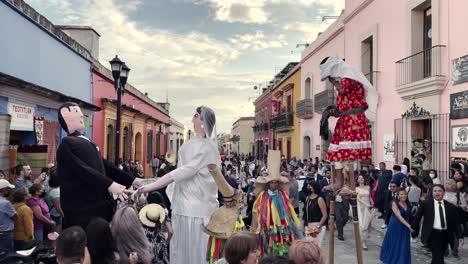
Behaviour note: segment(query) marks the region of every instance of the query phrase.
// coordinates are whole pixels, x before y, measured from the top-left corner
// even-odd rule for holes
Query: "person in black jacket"
[[[390,190],[385,190],[384,215],[384,220],[385,224],[381,228],[386,228],[390,220],[392,213],[392,201],[394,201],[397,197],[398,192],[399,190],[398,185],[397,183],[392,181],[389,186],[390,186]]]
[[[448,247],[449,242],[457,238],[460,240],[460,245],[463,245],[463,240],[460,227],[460,220],[457,213],[457,208],[449,202],[443,200],[445,192],[443,185],[437,184],[432,187],[433,199],[427,200],[421,203],[419,208],[413,220],[411,225],[414,230],[418,231],[420,220],[424,218],[421,233],[421,240],[423,244],[428,245],[432,253],[432,264],[444,264],[444,255]],[[416,233],[416,237],[420,234]]]
[[[392,177],[392,171],[386,169],[386,165],[384,162],[380,162],[379,165],[379,169],[380,169],[377,173],[377,178],[378,184],[376,198],[376,205],[381,215],[379,218],[382,219],[385,217],[384,210],[385,212],[385,190],[388,190],[388,187]]]
[[[126,198],[125,189],[130,187],[134,183],[138,185],[141,181],[117,168],[110,162],[103,159],[97,145],[84,136],[80,134],[80,130],[84,129],[83,120],[83,115],[79,106],[76,103],[66,102],[58,109],[58,116],[61,127],[69,134],[62,141],[56,153],[57,161],[57,170],[60,181],[60,186],[61,192],[60,201],[64,212],[63,229],[72,226],[77,225],[85,229],[92,220],[97,217],[101,217],[107,221],[111,221],[113,216],[116,203],[110,193],[117,197]]]

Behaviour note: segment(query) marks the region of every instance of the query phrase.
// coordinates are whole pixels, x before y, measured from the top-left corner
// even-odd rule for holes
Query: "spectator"
[[[406,177],[406,175],[405,174],[401,172],[401,166],[399,165],[394,165],[393,168],[393,172],[392,181],[396,183],[398,187],[400,187],[402,182],[404,182]]]
[[[13,238],[14,222],[16,218],[16,212],[13,206],[6,198],[10,195],[11,189],[15,188],[5,179],[0,179],[0,253],[8,253],[13,251]]]
[[[49,179],[49,189],[46,194],[45,199],[49,208],[50,212],[50,216],[52,220],[56,223],[55,232],[61,232],[62,221],[64,216],[64,213],[61,207],[60,198],[60,190],[59,186],[58,175],[56,174],[56,170],[52,170]]]
[[[130,206],[126,206],[119,208],[115,213],[111,225],[111,229],[113,237],[116,243],[116,248],[118,249],[121,260],[127,259],[132,252],[136,252],[138,256],[139,262],[146,264],[151,263],[151,245],[145,235],[144,230],[139,220],[135,209]]]
[[[65,229],[58,238],[56,244],[55,250],[55,254],[57,257],[58,263],[63,264],[67,264],[84,263],[85,260],[87,239],[85,231],[80,227],[76,226],[72,226],[72,227]]]
[[[166,217],[166,213],[164,208],[157,204],[148,204],[140,210],[139,215],[140,220],[143,225],[145,235],[149,241],[152,245],[153,252],[152,264],[169,264],[169,257],[168,244],[165,236],[162,230],[165,224]]]
[[[5,179],[6,181],[6,175],[1,169],[0,171],[0,179]]]
[[[409,202],[412,207],[412,211],[414,212],[418,209],[419,202],[421,195],[421,188],[417,185],[419,185],[419,181],[417,177],[411,176],[408,179],[408,186],[406,189],[407,195],[408,193],[408,198]]]
[[[165,210],[166,215],[165,224],[162,228],[162,231],[165,235],[166,241],[170,241],[173,235],[173,229],[171,221],[169,209],[166,205],[169,201],[158,191],[154,191],[150,193],[149,194],[147,198],[147,204],[157,204],[163,207]]]
[[[299,264],[325,264],[323,255],[321,251],[320,247],[315,241],[311,240],[295,240],[289,249],[289,257],[294,263]]]
[[[29,189],[32,185],[31,179],[31,175],[32,171],[29,165],[25,164],[20,164],[15,167],[15,174],[19,177],[16,179],[15,186],[15,191],[20,188],[24,188]]]
[[[226,263],[229,264],[253,264],[257,263],[257,259],[261,253],[258,249],[258,243],[255,235],[243,231],[234,234],[228,239],[224,248],[224,259],[217,260],[216,264]]]
[[[390,184],[390,190],[386,190],[385,197],[385,202],[384,209],[385,207],[384,214],[385,214],[384,223],[381,228],[383,229],[387,228],[387,226],[390,220],[392,213],[392,202],[397,199],[398,189],[398,184],[392,181]],[[406,191],[405,194],[407,195]]]
[[[312,235],[312,238],[315,234],[316,236],[315,242],[316,240],[319,246],[323,239],[326,227],[325,226],[327,218],[327,208],[325,200],[320,196],[321,190],[319,183],[312,181],[308,183],[306,193],[307,197],[304,204],[304,208],[303,217],[306,236]]]
[[[444,200],[449,202],[459,209],[456,211],[460,214],[459,217],[460,219],[464,219],[464,214],[466,214],[467,205],[466,201],[463,196],[464,196],[464,194],[459,192],[456,187],[456,181],[453,179],[448,179],[445,186],[446,191],[444,195]],[[450,245],[452,250],[452,254],[455,258],[459,258],[458,249],[459,245],[459,241],[455,234],[454,235],[453,241],[450,241]]]
[[[392,178],[392,173],[391,171],[386,169],[386,165],[384,162],[380,162],[379,165],[379,170],[377,173],[377,181],[376,200],[376,204],[381,214],[382,215],[378,217],[382,220],[385,216],[385,191],[389,189],[388,188],[390,182]]]
[[[136,160],[135,163],[135,165],[136,177],[143,178],[144,178],[144,172],[142,164],[138,161],[140,160]]]
[[[289,175],[289,186],[290,184],[289,190],[289,194],[290,200],[297,215],[298,213],[299,215],[299,187],[297,179],[296,181],[296,176],[294,171],[290,171],[288,175]]]
[[[411,264],[410,237],[411,232],[414,232],[409,222],[409,218],[411,213],[411,208],[407,198],[407,194],[405,190],[397,191],[397,196],[391,203],[392,216],[382,244],[380,255],[380,260],[385,263],[392,264]]]
[[[113,264],[118,262],[119,256],[112,234],[109,223],[102,218],[96,218],[90,222],[86,229],[87,242],[87,246],[90,255],[91,263]]]
[[[23,188],[16,191],[13,195],[13,206],[16,211],[15,227],[13,231],[14,247],[15,251],[20,250],[25,250],[29,248],[33,244],[34,238],[33,213],[30,207],[26,205],[26,199],[29,198],[29,193]]]
[[[34,225],[34,235],[35,241],[44,241],[44,227],[55,227],[55,222],[51,219],[49,209],[46,203],[43,199],[45,195],[44,187],[42,184],[34,183],[29,189],[29,193],[31,194],[31,198],[27,201],[27,205],[32,209],[34,217],[33,219]]]
[[[158,176],[157,175],[158,170],[159,168],[160,162],[158,158],[157,159],[157,155],[154,155],[153,159],[151,160],[151,164],[153,176],[154,177]]]
[[[429,175],[431,179],[433,184],[439,184],[441,183],[439,177],[437,175],[437,171],[435,170],[430,170],[429,173]]]

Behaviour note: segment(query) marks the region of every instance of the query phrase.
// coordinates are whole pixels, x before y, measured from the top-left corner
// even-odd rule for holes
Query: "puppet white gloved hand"
[[[125,186],[119,184],[115,182],[114,182],[108,187],[108,191],[112,193],[114,197],[122,197],[125,199],[127,199],[128,198],[125,192],[126,189]]]

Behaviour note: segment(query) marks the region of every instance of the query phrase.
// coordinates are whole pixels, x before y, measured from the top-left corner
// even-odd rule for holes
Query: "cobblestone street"
[[[351,221],[349,221],[344,228],[344,235],[345,241],[338,240],[335,233],[335,263],[342,264],[347,263],[345,264],[357,263],[355,252],[355,249],[353,225]],[[373,224],[373,228],[370,233],[371,237],[367,243],[368,251],[363,251],[364,261],[367,264],[382,263],[379,259],[379,257],[381,246],[385,233],[386,229],[382,229],[380,228],[384,221],[380,219],[374,219]],[[431,253],[427,251],[423,248],[419,238],[418,238],[416,242],[412,242],[411,245],[412,263],[423,264],[431,262]],[[458,264],[467,263],[468,255],[468,248],[465,244],[459,253],[461,259],[457,259],[451,256],[445,258],[445,264]],[[326,257],[326,261],[328,264],[328,232],[327,232],[323,241],[322,248]]]

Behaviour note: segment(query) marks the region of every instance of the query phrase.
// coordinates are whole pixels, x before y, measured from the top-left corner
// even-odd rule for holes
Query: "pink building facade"
[[[127,83],[125,91],[122,97],[122,119],[120,135],[120,152],[119,156],[124,160],[138,160],[143,164],[145,175],[151,175],[150,159],[155,155],[159,157],[163,156],[168,150],[170,120],[169,113],[164,104],[156,103],[132,86]],[[117,95],[115,90],[111,72],[106,68],[95,61],[93,69],[93,96],[94,104],[102,108],[102,111],[95,113],[93,119],[93,140],[101,150],[102,155],[109,160],[114,160],[115,146],[116,102]]]
[[[257,160],[265,162],[268,150],[273,148],[272,144],[273,138],[272,130],[270,127],[270,123],[272,112],[272,99],[271,90],[267,88],[263,92],[254,102],[255,108],[255,117],[254,136],[255,156]]]
[[[302,100],[311,99],[314,114],[303,119],[301,123],[301,145],[302,155],[310,153],[310,157],[323,157],[328,144],[320,139],[318,127],[323,107],[332,103],[335,98],[328,84],[320,81],[319,65],[321,60],[327,56],[337,55],[345,58],[346,62],[360,69],[377,89],[379,96],[377,114],[368,116],[371,127],[373,142],[373,163],[384,161],[389,166],[402,163],[405,157],[410,160],[411,166],[422,170],[435,169],[443,179],[448,177],[452,163],[465,162],[468,155],[468,58],[468,48],[465,44],[466,30],[462,22],[465,15],[464,10],[468,10],[468,1],[419,0],[399,1],[373,0],[346,0],[345,9],[338,19],[309,46],[302,52]],[[424,146],[424,140],[431,142]]]

